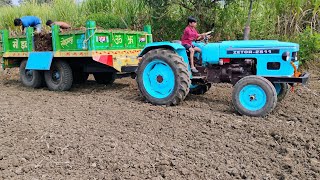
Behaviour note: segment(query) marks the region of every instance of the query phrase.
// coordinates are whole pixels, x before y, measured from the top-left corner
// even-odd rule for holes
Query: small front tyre
[[[252,75],[254,76],[248,76],[241,79],[236,83],[233,90],[232,97],[233,104],[235,108],[239,113],[243,115],[261,117],[265,116],[269,113],[276,107],[277,99],[277,94],[275,89],[272,83],[266,79],[262,77]]]
[[[52,62],[51,67],[49,71],[45,71],[44,75],[46,83],[49,89],[55,91],[66,91],[70,89],[72,85],[73,79],[72,70],[68,63],[64,62],[66,61],[57,60]]]
[[[162,49],[155,49],[150,51],[142,57],[142,60],[139,65],[137,71],[137,75],[136,80],[140,91],[143,97],[149,102],[155,105],[176,105],[183,101],[189,92],[189,88],[191,83],[190,74],[188,70],[187,65],[182,58],[170,50]]]

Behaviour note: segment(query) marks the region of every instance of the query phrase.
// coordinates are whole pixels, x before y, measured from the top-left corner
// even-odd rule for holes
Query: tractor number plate
[[[228,49],[227,54],[277,54],[281,51],[278,49],[246,49],[244,50],[229,50]]]

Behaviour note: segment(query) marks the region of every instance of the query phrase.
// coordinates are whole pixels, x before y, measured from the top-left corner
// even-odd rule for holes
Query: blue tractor
[[[299,64],[298,57],[299,45],[294,43],[286,42],[282,42],[275,40],[241,40],[237,41],[224,41],[215,43],[199,42],[192,43],[202,50],[201,54],[196,54],[199,73],[195,74],[191,74],[188,54],[185,48],[178,42],[156,42],[148,44],[139,55],[141,61],[140,62],[136,72],[136,80],[140,91],[143,97],[152,104],[159,105],[177,105],[184,100],[188,93],[197,94],[203,94],[210,88],[212,83],[229,83],[233,84],[232,101],[235,109],[242,115],[255,116],[265,116],[275,108],[278,101],[281,101],[287,94],[289,86],[298,83],[306,84],[309,77],[309,73],[299,74],[297,70]]]

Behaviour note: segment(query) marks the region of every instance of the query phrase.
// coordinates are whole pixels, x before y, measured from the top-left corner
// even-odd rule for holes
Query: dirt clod
[[[15,171],[16,174],[19,175],[23,174],[23,171],[21,167],[18,167]]]
[[[18,167],[20,164],[19,160],[17,158],[13,158],[11,161],[12,166],[14,167]]]
[[[8,169],[9,165],[9,161],[0,161],[0,171],[3,170],[4,170]]]

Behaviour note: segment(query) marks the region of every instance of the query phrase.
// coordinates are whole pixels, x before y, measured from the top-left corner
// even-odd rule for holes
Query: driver
[[[199,40],[206,37],[207,33],[199,34],[198,33],[196,29],[197,24],[197,20],[192,16],[189,16],[188,19],[188,24],[183,33],[181,40],[182,45],[187,49],[185,50],[189,50],[190,54],[190,61],[191,71],[194,73],[198,73],[198,70],[195,68],[194,63],[194,56],[195,52],[201,52],[201,49],[192,45],[192,41],[197,40]]]

